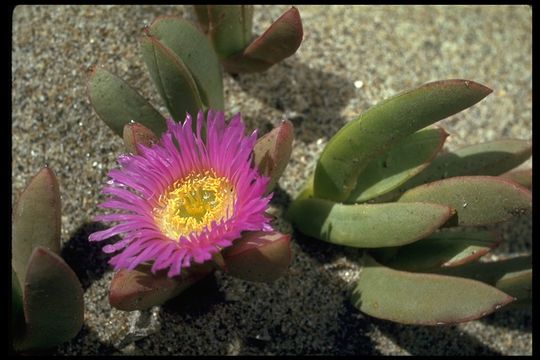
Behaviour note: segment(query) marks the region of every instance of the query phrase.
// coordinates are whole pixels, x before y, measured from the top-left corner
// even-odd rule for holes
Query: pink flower
[[[260,175],[252,165],[252,152],[256,139],[256,130],[249,136],[244,135],[245,127],[239,114],[234,115],[226,125],[223,113],[209,110],[206,121],[202,112],[197,115],[196,131],[192,131],[192,119],[188,114],[183,124],[167,120],[167,130],[158,142],[149,148],[139,145],[140,155],[122,155],[117,158],[121,168],[110,170],[108,175],[111,179],[101,192],[111,195],[100,207],[123,211],[96,216],[94,221],[111,221],[119,223],[106,230],[95,232],[89,236],[89,241],[100,241],[123,233],[123,239],[102,248],[107,253],[119,252],[109,260],[116,270],[123,268],[131,270],[141,263],[153,261],[152,272],[169,267],[168,276],[176,276],[193,262],[201,263],[211,258],[213,254],[227,247],[245,231],[271,231],[270,220],[265,211],[272,195],[264,195],[269,179]]]

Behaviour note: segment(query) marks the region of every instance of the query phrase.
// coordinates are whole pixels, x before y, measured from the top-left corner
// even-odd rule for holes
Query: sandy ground
[[[99,247],[86,241],[88,234],[104,226],[91,223],[108,169],[115,166],[115,157],[124,150],[120,139],[97,117],[86,96],[86,71],[91,65],[102,64],[134,86],[163,113],[167,114],[151,82],[139,52],[138,39],[141,29],[157,16],[168,14],[191,17],[189,8],[182,6],[18,6],[13,13],[12,91],[12,200],[17,198],[26,181],[46,163],[58,174],[62,194],[62,239],[64,243],[63,256],[77,272],[85,290],[85,325],[76,338],[57,348],[57,354],[377,354],[448,354],[532,354],[532,318],[530,310],[501,312],[470,323],[444,327],[403,326],[363,316],[347,300],[357,274],[359,250],[331,246],[295,233],[292,243],[293,259],[289,275],[271,284],[248,283],[220,273],[192,288],[182,297],[150,311],[127,313],[110,308],[106,294],[112,274]],[[449,131],[448,148],[503,138],[532,139],[532,8],[525,6],[308,6],[298,6],[303,20],[305,39],[298,53],[264,73],[235,77],[224,75],[226,114],[241,112],[249,127],[265,132],[286,116],[294,122],[296,138],[293,153],[273,202],[275,213],[280,214],[314,168],[314,161],[329,139],[341,126],[384,98],[429,81],[451,78],[466,78],[492,87],[493,94],[473,107],[440,123]],[[507,240],[490,259],[531,252],[531,217],[524,217],[498,227]],[[254,28],[259,34],[289,6],[256,6]],[[291,227],[283,221],[278,227],[287,232]]]

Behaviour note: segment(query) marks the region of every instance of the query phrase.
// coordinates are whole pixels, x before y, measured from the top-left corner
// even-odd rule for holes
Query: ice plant
[[[531,209],[531,192],[524,186],[531,185],[531,170],[510,171],[531,156],[531,144],[527,141],[509,139],[474,145],[438,155],[448,134],[442,128],[429,126],[474,104],[492,92],[489,88],[469,80],[445,80],[426,84],[382,101],[339,130],[329,141],[319,158],[313,175],[289,208],[289,217],[297,229],[307,235],[334,244],[365,249],[358,281],[351,298],[354,305],[363,312],[372,316],[407,324],[442,325],[477,319],[509,304],[530,304],[532,284],[531,256],[491,263],[478,263],[478,259],[499,244],[501,240],[497,235],[482,228],[470,229],[504,221]]]
[[[187,112],[195,117],[199,110],[224,110],[224,102],[221,63],[228,72],[247,72],[262,71],[289,56],[293,55],[300,45],[303,35],[302,24],[298,10],[293,7],[285,13],[262,35],[253,41],[251,37],[252,5],[234,5],[228,6],[216,5],[196,6],[197,14],[207,13],[209,17],[206,23],[200,22],[203,32],[182,18],[171,16],[158,17],[150,26],[143,28],[140,39],[140,49],[151,78],[171,117],[176,121],[182,120]],[[164,117],[149,102],[127,83],[104,68],[98,66],[91,69],[89,76],[88,91],[91,103],[99,116],[117,135],[122,136],[123,127],[131,121],[135,121],[150,129],[154,133],[159,135],[166,129]]]
[[[252,32],[253,14],[253,5],[194,5],[195,12],[201,29],[209,38],[218,56],[226,71],[230,73],[242,73],[261,72],[295,53],[301,44],[303,36],[303,28],[298,8],[292,7],[282,15],[260,36],[253,36]]]
[[[140,47],[143,59],[148,69],[149,74],[171,117],[176,121],[184,119],[186,112],[195,117],[200,110],[224,110],[224,103],[222,77],[219,61],[211,45],[202,32],[183,19],[169,16],[157,18],[151,25],[143,29],[140,39]],[[124,127],[133,120],[149,129],[158,136],[166,129],[165,117],[134,89],[129,84],[98,65],[90,71],[88,85],[89,98],[97,114],[117,135],[122,136]]]
[[[104,189],[114,197],[103,206],[120,206],[129,213],[104,215],[98,219],[121,221],[109,230],[93,235],[92,240],[101,240],[123,232],[123,241],[103,248],[109,252],[119,251],[111,261],[118,270],[112,280],[109,295],[111,305],[122,310],[137,310],[163,303],[218,268],[236,277],[251,281],[273,281],[286,273],[290,262],[289,235],[269,230],[267,218],[257,213],[284,170],[292,151],[293,125],[285,119],[271,131],[256,141],[255,134],[245,138],[236,136],[244,129],[238,116],[226,127],[222,121],[223,114],[215,114],[224,108],[221,72],[218,57],[204,34],[183,19],[172,17],[160,17],[143,30],[140,42],[142,54],[152,79],[170,114],[170,121],[125,82],[101,67],[94,67],[89,75],[88,94],[96,113],[118,135],[123,137],[126,148],[131,154],[118,157],[122,169],[111,171],[111,184]],[[213,132],[207,134],[207,125],[195,120],[174,125],[187,115],[201,117],[200,111],[210,114]],[[172,151],[170,137],[179,152],[189,148],[187,159],[183,153],[172,158],[160,157]],[[215,152],[216,139],[222,139],[224,148],[242,150],[237,153]],[[227,172],[230,178],[223,175],[227,160],[239,172]],[[252,183],[241,177],[241,171],[259,177]],[[251,164],[250,171],[242,168],[239,163],[241,156]],[[218,166],[205,169],[202,163],[192,163],[196,158],[202,162],[219,159],[220,163],[204,163],[204,166]],[[251,202],[249,197],[258,195],[263,187],[265,196]],[[180,156],[177,167],[169,167],[169,162]],[[191,143],[181,142],[174,134],[181,135]],[[135,199],[147,209],[128,203]],[[148,191],[157,191],[161,192],[150,199]],[[185,123],[191,124],[194,134],[190,135]],[[139,170],[138,180],[129,177]],[[181,208],[176,208],[180,199],[185,199]],[[145,172],[148,166],[156,171],[152,173]],[[134,229],[142,230],[138,236]],[[231,133],[237,137],[228,138]]]
[[[223,113],[208,111],[207,119],[199,112],[196,122],[196,132],[192,132],[192,118],[188,115],[182,124],[167,120],[167,130],[158,142],[147,149],[141,146],[139,155],[121,155],[118,160],[122,167],[108,172],[112,182],[103,189],[103,193],[112,195],[111,199],[103,203],[101,207],[127,211],[121,214],[106,214],[95,217],[99,221],[116,221],[120,223],[108,229],[90,235],[90,241],[100,241],[123,232],[123,239],[115,244],[105,246],[104,251],[108,253],[120,252],[110,260],[116,270],[124,268],[130,270],[147,261],[153,261],[152,271],[169,268],[168,275],[173,276],[180,274],[182,268],[188,268],[192,262],[201,263],[211,259],[212,255],[231,245],[245,231],[271,231],[270,218],[264,214],[271,195],[264,195],[269,178],[259,175],[256,169],[252,167],[251,158],[257,132],[244,136],[245,127],[239,115],[234,116],[226,125]]]
[[[13,341],[12,345],[15,351],[24,353],[32,351],[49,349],[73,338],[79,331],[83,323],[84,308],[82,287],[76,275],[59,255],[60,247],[61,207],[58,180],[49,168],[45,167],[34,176],[20,196],[12,214],[12,312],[10,330]]]

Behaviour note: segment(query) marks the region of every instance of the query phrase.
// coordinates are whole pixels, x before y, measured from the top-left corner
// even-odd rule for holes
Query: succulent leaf
[[[486,225],[505,221],[514,215],[524,213],[532,208],[532,196],[530,191],[513,182],[498,177],[482,176],[465,176],[445,179],[416,187],[407,191],[399,198],[399,202],[427,202],[450,206],[457,211],[457,226],[469,226]]]
[[[427,203],[413,203],[403,204],[399,203],[377,204],[359,204],[347,205],[316,198],[309,198],[294,201],[290,207],[288,215],[292,222],[302,233],[333,244],[365,248],[372,248],[396,246],[407,244],[428,236],[445,223],[454,213],[450,207]]]
[[[493,285],[508,273],[520,272],[532,268],[532,255],[526,255],[498,261],[488,262],[474,262],[466,264],[462,266],[449,268],[442,268],[436,272],[446,275],[471,278],[477,280]]]
[[[198,111],[204,108],[198,88],[190,71],[184,63],[174,52],[164,45],[146,29],[145,33],[141,39],[141,49],[144,60],[149,70],[152,79],[168,110],[175,121],[179,121],[184,119],[187,111],[193,118],[196,118]]]
[[[358,283],[352,294],[352,303],[361,311],[371,316],[405,324],[428,325],[436,325],[453,324],[478,319],[513,301],[512,297],[491,286],[475,280],[434,274],[405,272],[392,269],[381,265],[366,254],[364,258],[364,264],[359,276]]]
[[[208,32],[216,53],[220,59],[224,59],[234,54],[242,52],[252,39],[253,11],[253,5],[207,5],[208,12],[209,28]]]
[[[209,30],[209,23],[208,6],[206,5],[193,5],[198,22],[199,26],[204,33],[207,34]]]
[[[155,274],[151,273],[151,265],[144,264],[130,271],[123,269],[115,273],[110,285],[109,298],[109,302],[114,308],[125,311],[143,310],[153,306],[162,304],[168,300],[175,297],[188,288],[211,273],[214,268],[206,267],[200,271],[187,273],[181,277],[169,278],[166,271],[159,271]]]
[[[489,262],[473,262],[461,266],[449,268],[441,268],[437,273],[444,275],[455,276],[478,280],[496,287],[517,299],[510,307],[522,305],[531,303],[532,299],[532,255],[526,255],[504,260]]]
[[[309,198],[313,197],[313,184],[314,174],[312,173],[308,178],[298,193],[294,201],[300,201],[300,200]]]
[[[317,163],[314,181],[314,192],[316,197],[337,201],[344,201],[355,187],[358,178],[372,159],[392,146],[398,141],[418,130],[454,114],[475,104],[489,94],[492,90],[475,82],[466,80],[445,80],[425,84],[415,89],[404,92],[381,102],[368,110],[355,120],[351,121],[338,131],[330,140],[323,151]]]
[[[501,176],[501,177],[517,183],[522,186],[527,188],[530,189],[532,188],[532,168],[527,168],[529,169],[518,169],[507,172],[499,176]]]
[[[516,298],[516,301],[510,304],[511,307],[527,306],[532,304],[532,268],[518,272],[510,273],[505,275],[495,283],[495,287],[504,292]]]
[[[292,123],[288,120],[283,120],[281,124],[260,138],[255,145],[253,151],[253,161],[260,174],[271,178],[266,190],[270,191],[274,188],[286,167],[292,151],[292,145],[294,138],[294,131]]]
[[[432,181],[455,176],[462,176],[481,175],[494,176],[499,175],[519,165],[525,161],[531,156],[532,150],[532,146],[530,141],[515,139],[505,139],[468,146],[449,153],[443,154],[436,159],[433,163],[434,169],[428,169],[434,172],[437,168],[438,172],[429,175],[424,181]]]
[[[88,92],[92,105],[99,116],[117,135],[122,136],[123,126],[133,120],[149,128],[155,133],[159,135],[166,129],[165,121],[161,114],[148,103],[141,95],[122,80],[101,67],[95,67],[89,75],[88,86]]]
[[[294,54],[301,44],[303,36],[303,31],[302,24],[299,12],[294,6],[278,18],[266,31],[252,42],[244,51],[244,56],[264,61],[271,65],[277,63]]]
[[[23,309],[23,294],[18,280],[12,266],[11,279],[12,288],[11,299],[11,308],[10,329],[12,333],[15,337],[19,337],[24,331],[24,327],[25,321]]]
[[[426,238],[410,244],[394,249],[381,249],[375,250],[375,257],[379,262],[396,269],[408,271],[426,271],[440,267],[450,267],[462,265],[477,259],[484,255],[499,244],[503,240],[493,232],[485,231],[467,231],[464,229],[455,229],[458,231],[441,230],[432,234]],[[387,250],[392,250],[391,253]]]
[[[248,57],[242,53],[238,53],[238,54],[230,56],[226,59],[222,59],[221,62],[226,72],[232,74],[261,72],[266,70],[273,65],[265,61]]]
[[[275,280],[284,275],[288,270],[291,259],[290,244],[289,246],[290,235],[277,232],[247,232],[230,247],[226,248],[223,252],[223,257],[225,261],[227,272],[231,275],[244,280],[260,282],[270,282]]]
[[[473,176],[480,175],[495,176],[500,175],[510,170],[519,165],[531,156],[532,148],[531,143],[527,141],[515,139],[508,139],[489,142],[465,147],[452,152],[439,155],[426,169],[411,179],[394,191],[381,197],[378,202],[390,201],[398,197],[407,190],[422,184],[451,177],[462,176]]]
[[[18,278],[20,284],[24,284],[28,261],[33,251],[36,246],[43,246],[56,253],[60,252],[61,220],[61,202],[58,181],[52,170],[45,167],[34,176],[21,194],[13,212],[12,223],[12,266]]]
[[[84,314],[83,291],[80,283],[75,273],[60,257],[46,248],[39,246],[34,249],[28,263],[27,274],[24,289],[24,309],[27,327],[24,338],[20,341],[15,341],[15,349],[20,351],[49,348],[60,344],[73,338],[79,331],[83,323]]]
[[[418,131],[408,136],[390,149],[389,151],[381,155],[369,163],[358,180],[355,188],[350,195],[346,203],[357,203],[366,201],[376,197],[394,189],[423,170],[441,149],[448,134],[444,129],[437,127],[430,127]]]
[[[123,138],[125,146],[128,151],[133,154],[139,154],[138,145],[143,145],[149,147],[155,143],[159,140],[152,131],[140,124],[136,123],[129,123],[124,126],[123,134]]]
[[[188,22],[180,18],[172,17],[162,17],[154,21],[148,30],[148,34],[154,37],[162,44],[172,51],[184,64],[191,74],[197,86],[202,101],[207,108],[211,108],[215,110],[224,110],[224,101],[222,77],[219,60],[210,43],[204,35]]]

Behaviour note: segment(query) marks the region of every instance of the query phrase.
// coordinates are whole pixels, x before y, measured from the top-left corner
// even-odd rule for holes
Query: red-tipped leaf
[[[12,265],[20,284],[24,284],[28,261],[35,247],[40,246],[45,247],[58,254],[60,247],[61,215],[61,202],[58,181],[52,170],[46,167],[38,172],[29,182],[19,199],[13,211],[12,224]]]
[[[210,274],[214,269],[210,267],[200,267],[198,271],[187,272],[183,276],[171,278],[167,276],[167,271],[160,271],[155,274],[151,273],[151,265],[141,265],[131,271],[123,269],[115,273],[110,285],[109,300],[111,306],[120,310],[129,311],[146,309],[156,305],[160,305],[179,294],[192,285]]]
[[[124,143],[128,151],[133,154],[139,154],[138,145],[143,145],[149,147],[155,143],[159,140],[155,134],[150,130],[142,125],[137,123],[129,123],[124,126],[123,135]]]
[[[288,270],[291,261],[290,244],[290,235],[277,232],[249,232],[239,239],[230,247],[223,251],[223,257],[229,274],[244,280],[262,282],[268,282],[273,281],[284,275]]]
[[[253,151],[253,160],[258,169],[260,174],[272,178],[267,187],[268,192],[273,189],[286,167],[292,151],[292,145],[294,138],[294,131],[292,123],[288,120],[283,120],[281,124],[259,139],[255,145]]]

